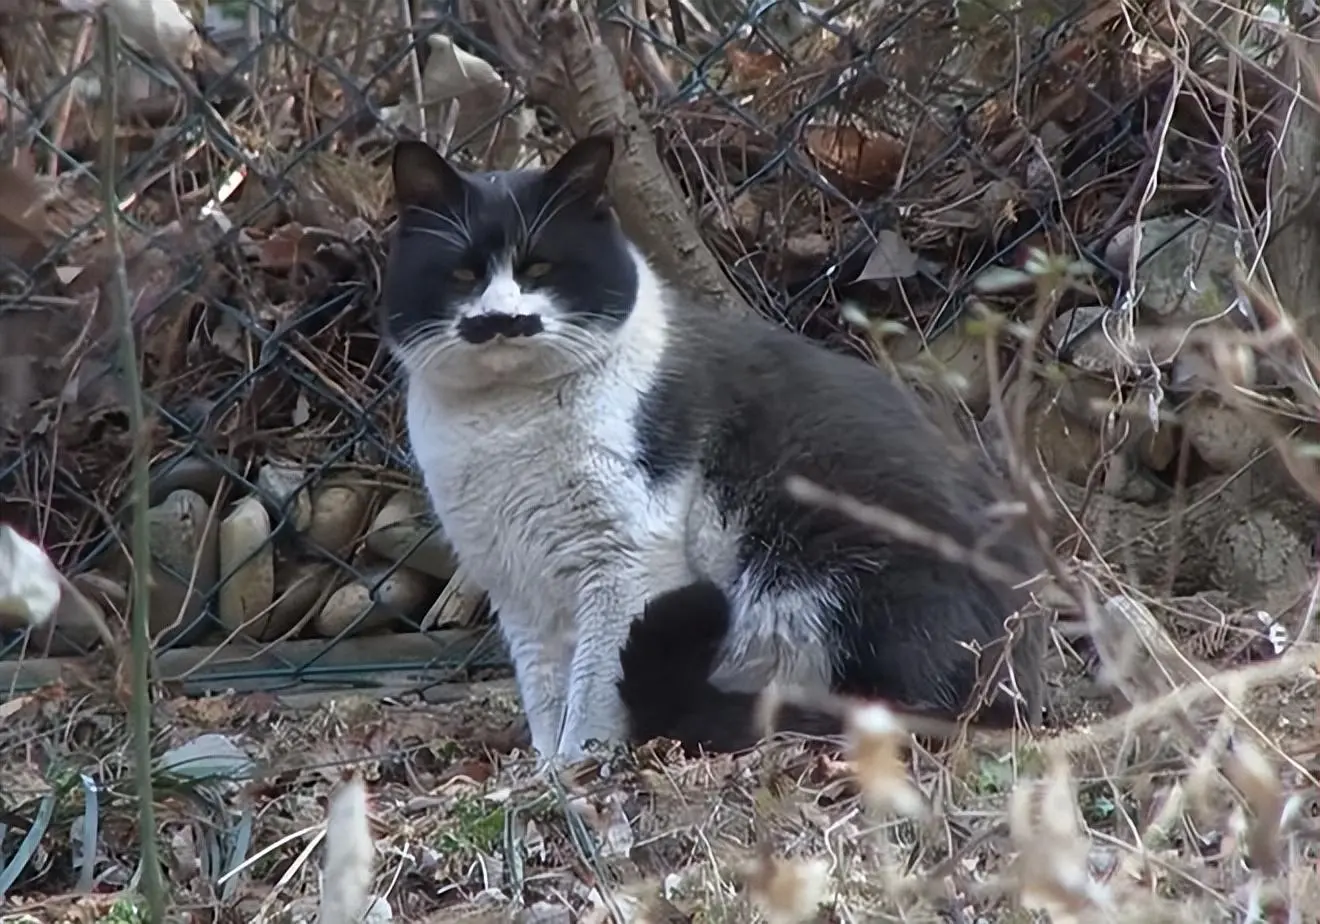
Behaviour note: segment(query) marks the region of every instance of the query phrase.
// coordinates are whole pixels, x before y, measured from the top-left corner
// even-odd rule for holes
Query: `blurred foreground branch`
[[[118,71],[119,34],[111,13],[102,10],[99,17],[104,67],[105,100],[103,141],[105,152],[101,182],[103,219],[113,270],[107,291],[113,304],[132,441],[131,533],[130,544],[132,567],[130,619],[131,629],[131,692],[130,714],[137,767],[141,885],[152,922],[164,921],[165,896],[158,853],[152,782],[150,672],[152,645],[149,630],[150,535],[148,521],[148,444],[142,390],[124,250],[120,239],[119,204],[115,179],[118,96],[115,78]]]

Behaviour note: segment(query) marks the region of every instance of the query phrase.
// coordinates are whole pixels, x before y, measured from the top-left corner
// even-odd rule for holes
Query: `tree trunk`
[[[1298,332],[1313,349],[1320,345],[1320,116],[1317,83],[1320,79],[1320,45],[1316,44],[1317,20],[1296,26],[1296,35],[1287,39],[1287,50],[1277,69],[1281,87],[1276,99],[1277,117],[1284,129],[1271,166],[1271,206],[1277,229],[1265,249],[1265,260],[1281,307],[1297,322]],[[1302,367],[1292,371],[1310,377]]]
[[[613,204],[626,233],[653,262],[667,282],[685,288],[692,297],[726,311],[749,313],[751,309],[727,277],[702,238],[657,151],[653,135],[623,81],[618,65],[597,31],[581,14],[569,10],[548,13],[535,24],[524,23],[506,7],[490,12],[503,59],[516,63],[526,84],[529,98],[550,108],[562,126],[577,138],[597,133],[612,134],[618,146],[610,179]],[[539,36],[533,51],[518,47]]]

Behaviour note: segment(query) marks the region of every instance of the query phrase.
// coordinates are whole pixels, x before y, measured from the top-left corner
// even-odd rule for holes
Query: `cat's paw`
[[[554,755],[554,759],[562,769],[585,760],[589,756],[585,747],[580,743],[573,743],[566,740],[561,743],[558,752]]]
[[[617,747],[627,742],[627,727],[621,701],[616,708],[606,708],[606,704],[601,703],[593,715],[587,720],[565,729],[556,752],[556,757],[567,763],[577,763],[589,758],[606,755]]]

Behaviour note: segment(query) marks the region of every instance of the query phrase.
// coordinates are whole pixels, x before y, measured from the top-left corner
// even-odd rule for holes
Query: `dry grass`
[[[509,749],[521,732],[512,698],[441,709],[346,698],[309,712],[285,711],[263,695],[161,701],[159,748],[218,731],[240,745],[260,766],[255,779],[231,790],[158,778],[162,841],[177,909],[212,907],[220,920],[275,920],[280,911],[310,916],[320,895],[315,845],[328,795],[349,766],[367,781],[376,844],[376,890],[403,920],[605,920],[611,901],[624,921],[860,921],[1026,920],[1024,906],[1049,908],[1053,920],[1312,920],[1320,906],[1309,844],[1316,830],[1312,819],[1315,688],[1308,657],[1216,673],[1195,707],[1186,688],[1140,703],[1137,720],[1102,718],[1033,740],[973,735],[939,752],[898,753],[906,737],[897,720],[875,705],[857,713],[847,750],[835,757],[801,741],[769,742],[751,754],[686,760],[659,744],[583,766],[574,780],[554,785],[532,778],[527,760]],[[119,709],[73,691],[48,691],[7,704],[3,735],[8,757],[0,774],[5,824],[21,829],[39,815],[42,796],[55,799],[41,852],[5,911],[46,920],[111,920],[123,894],[71,895],[80,868],[71,860],[88,805],[79,772],[99,781],[96,878],[110,888],[124,884],[135,862],[132,777]],[[1078,698],[1057,706],[1098,712],[1104,704]]]

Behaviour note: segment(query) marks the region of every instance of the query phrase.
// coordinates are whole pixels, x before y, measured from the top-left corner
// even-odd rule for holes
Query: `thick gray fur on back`
[[[902,514],[1031,577],[1038,564],[1022,531],[1003,511],[1001,485],[974,453],[927,419],[931,412],[880,371],[858,359],[838,355],[762,320],[728,318],[678,299],[621,233],[604,191],[612,147],[606,138],[581,141],[549,171],[464,176],[420,145],[399,145],[394,162],[400,217],[385,279],[384,316],[394,348],[407,371],[409,436],[438,516],[465,567],[489,591],[516,668],[535,748],[546,758],[576,759],[589,739],[615,743],[627,737],[629,723],[617,690],[620,651],[648,599],[701,578],[711,578],[732,601],[732,624],[712,680],[721,689],[754,693],[773,681],[806,689],[892,699],[923,710],[955,714],[967,707],[978,677],[977,649],[994,662],[1006,620],[1026,599],[1023,591],[989,583],[962,566],[786,496],[785,479],[793,473]],[[1033,621],[1001,679],[1014,678],[1021,698],[1001,689],[986,713],[991,721],[1041,718],[1043,628]]]

